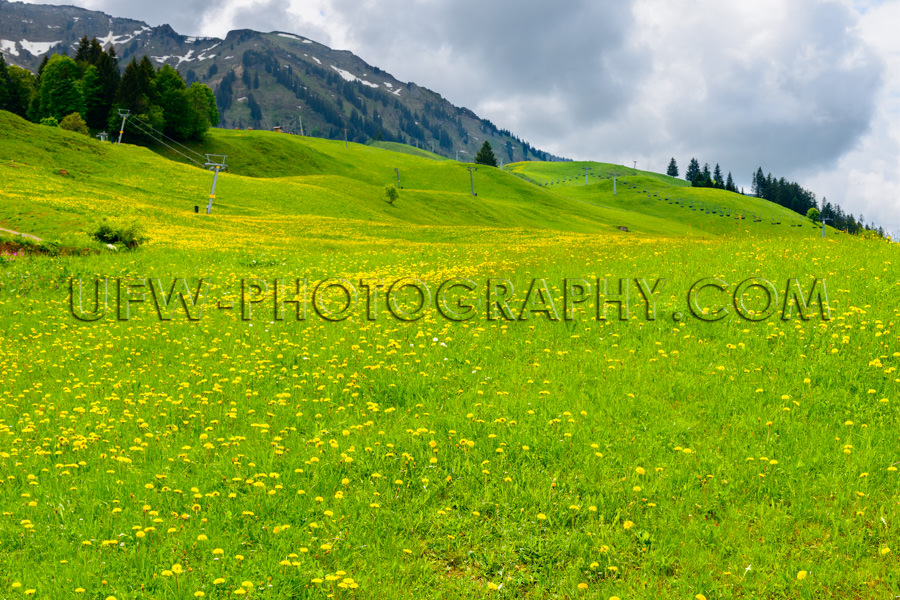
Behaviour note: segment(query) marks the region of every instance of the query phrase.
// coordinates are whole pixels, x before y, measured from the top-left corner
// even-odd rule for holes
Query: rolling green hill
[[[383,148],[264,132],[213,131],[198,152],[225,152],[232,170],[221,175],[212,215],[204,214],[212,173],[134,145],[117,146],[0,113],[0,227],[48,237],[85,237],[104,216],[142,222],[151,240],[137,252],[24,253],[0,237],[0,573],[0,598],[342,598],[504,599],[587,598],[889,598],[898,596],[898,430],[900,288],[894,243],[843,234],[826,240],[781,207],[723,191],[693,188],[664,176],[597,163],[522,163],[474,171],[477,196],[470,195],[469,165]],[[393,207],[384,200],[384,185],[395,181],[397,168],[404,188]],[[610,172],[621,174],[613,195]]]
[[[44,237],[88,231],[101,216],[136,217],[153,229],[170,227],[176,235],[150,235],[155,239],[188,239],[208,233],[248,235],[247,220],[254,220],[255,226],[285,232],[311,219],[341,219],[365,230],[365,224],[441,227],[455,226],[538,229],[585,233],[642,234],[659,236],[741,234],[815,235],[811,225],[798,216],[774,204],[724,191],[687,188],[683,181],[656,174],[600,163],[517,163],[500,169],[435,159],[417,148],[381,144],[370,146],[260,131],[213,130],[193,151],[228,155],[229,171],[220,176],[212,219],[193,213],[195,205],[204,213],[212,175],[169,150],[159,154],[128,144],[117,146],[61,130],[32,124],[3,112],[0,124],[5,133],[0,142],[0,186],[7,201],[0,208],[0,225]],[[400,170],[401,199],[393,206],[384,201],[384,185],[396,182],[396,169]],[[468,168],[472,166],[476,196],[472,195]],[[610,175],[620,173],[615,196]],[[590,169],[588,185],[584,185],[584,166]]]

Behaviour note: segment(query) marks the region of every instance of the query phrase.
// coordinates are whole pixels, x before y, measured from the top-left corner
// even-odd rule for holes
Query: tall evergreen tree
[[[758,197],[762,197],[762,189],[765,185],[765,177],[760,166],[752,177],[751,193]]]
[[[679,172],[678,167],[676,161],[674,157],[672,157],[668,165],[667,171],[667,175],[671,177],[679,177]]]
[[[94,64],[90,59],[90,42],[86,35],[80,39],[74,59],[77,63],[81,63]]]
[[[713,174],[713,180],[714,186],[720,189],[724,187],[724,182],[720,166],[718,163],[716,163]]]
[[[129,110],[136,119],[158,130],[162,131],[165,127],[165,117],[163,109],[159,104],[159,99],[155,81],[156,72],[145,56],[139,63],[135,58],[129,63],[122,75],[115,99],[115,107]],[[147,142],[151,139],[138,126],[137,130],[129,130],[131,137]],[[115,112],[111,111],[109,118],[109,125],[111,130],[117,130],[119,126],[119,120]]]
[[[155,82],[156,73],[152,66],[148,69],[146,68],[149,63],[145,58],[139,64],[135,58],[130,62],[122,75],[115,99],[116,104],[137,114],[147,112],[151,106],[157,102],[158,98]]]
[[[90,65],[86,70],[82,82],[82,90],[84,98],[86,111],[84,117],[88,127],[96,130],[103,129],[106,125],[109,113],[110,106],[103,97],[103,91],[98,68],[94,65]]]
[[[688,169],[685,174],[685,179],[693,184],[701,178],[701,172],[699,164],[696,158],[691,158]]]
[[[114,103],[121,76],[114,47],[110,46],[108,50],[101,53],[96,63],[97,68],[102,89],[102,96],[105,103],[110,106]]]
[[[475,157],[475,163],[478,164],[496,167],[498,166],[497,161],[490,144],[486,139]]]
[[[731,172],[728,172],[725,185],[725,190],[733,192],[738,192],[733,179]]]
[[[712,181],[712,177],[709,165],[708,163],[704,163],[704,165],[701,174],[702,181],[701,186],[704,187],[708,187]]]

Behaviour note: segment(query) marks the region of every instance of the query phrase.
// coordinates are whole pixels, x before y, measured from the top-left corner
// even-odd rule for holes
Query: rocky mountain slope
[[[0,48],[7,62],[35,71],[46,56],[55,52],[73,55],[79,39],[86,36],[115,47],[121,67],[135,57],[149,56],[156,65],[167,63],[179,70],[188,82],[198,81],[208,85],[215,91],[220,113],[220,126],[231,128],[282,128],[285,132],[361,142],[372,140],[398,141],[464,160],[472,160],[485,139],[489,140],[498,159],[507,162],[531,159],[552,160],[558,158],[541,151],[469,110],[455,106],[435,92],[411,82],[403,82],[347,51],[338,51],[301,36],[283,32],[230,31],[224,39],[182,36],[167,25],[153,27],[143,22],[70,6],[37,5],[0,0]]]

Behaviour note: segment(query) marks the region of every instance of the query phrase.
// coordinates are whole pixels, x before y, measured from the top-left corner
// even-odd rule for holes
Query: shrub
[[[43,125],[53,127],[58,127],[59,123],[57,119],[53,116],[49,116],[41,119],[40,124]]]
[[[394,184],[389,184],[385,186],[385,194],[387,202],[392,205],[398,199],[399,195],[399,191]]]
[[[98,226],[96,230],[91,234],[91,237],[102,243],[111,244],[120,244],[130,250],[135,249],[150,239],[144,233],[143,227],[140,223],[133,221],[126,223],[104,219]]]
[[[86,135],[90,135],[90,132],[86,123],[80,114],[76,112],[73,112],[62,119],[58,126],[62,129],[72,131]]]

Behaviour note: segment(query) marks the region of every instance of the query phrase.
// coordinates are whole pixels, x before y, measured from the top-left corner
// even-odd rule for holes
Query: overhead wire
[[[204,169],[206,165],[191,157],[166,142],[163,137],[170,140],[201,158],[205,160],[205,157],[181,144],[179,144],[149,124],[131,115],[128,120],[142,132],[152,138],[159,143],[193,163]]]
[[[195,155],[201,159],[205,160],[205,155],[198,152],[184,145],[170,137],[163,132],[157,129],[150,124],[143,121],[140,122],[151,129],[152,129],[159,135]],[[135,115],[130,115],[135,119],[140,121]]]

